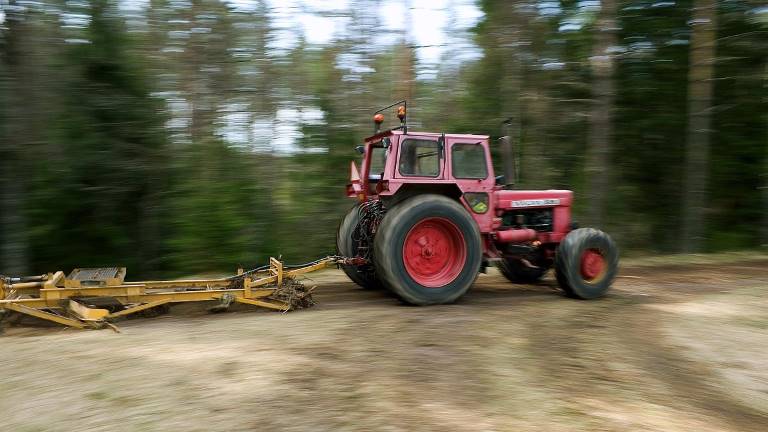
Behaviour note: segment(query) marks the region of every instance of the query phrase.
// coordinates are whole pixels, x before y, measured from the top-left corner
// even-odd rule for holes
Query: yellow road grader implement
[[[307,289],[295,279],[301,275],[343,263],[349,260],[335,256],[330,256],[301,266],[287,266],[278,259],[270,258],[269,265],[248,271],[238,270],[236,275],[224,278],[125,282],[126,269],[118,267],[106,268],[74,269],[67,277],[62,271],[36,276],[17,278],[0,277],[0,315],[10,311],[81,329],[110,327],[116,330],[111,321],[137,313],[163,309],[174,303],[197,302],[218,302],[212,310],[225,310],[233,302],[281,311],[312,306],[311,289]]]

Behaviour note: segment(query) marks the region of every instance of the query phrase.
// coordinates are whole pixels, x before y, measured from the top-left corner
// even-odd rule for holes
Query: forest
[[[597,226],[613,234],[623,254],[698,253],[768,246],[768,6],[764,0],[481,0],[320,0],[0,0],[0,274],[19,275],[78,267],[127,266],[131,276],[170,276],[234,270],[236,266],[254,267],[273,255],[298,263],[334,253],[337,223],[352,203],[345,195],[349,161],[360,157],[354,150],[372,131],[373,111],[403,98],[408,101],[409,126],[414,130],[501,136],[503,120],[512,120],[511,135],[519,156],[520,178],[516,188],[567,188],[576,192],[575,216],[582,226]]]

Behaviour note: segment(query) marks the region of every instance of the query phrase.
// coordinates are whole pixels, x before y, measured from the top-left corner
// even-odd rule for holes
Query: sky
[[[372,45],[384,47],[398,41],[407,27],[408,5],[411,10],[410,18],[413,22],[409,34],[412,43],[418,47],[417,54],[419,62],[427,65],[438,63],[449,45],[462,54],[458,60],[473,60],[482,54],[471,42],[466,33],[479,22],[483,15],[474,0],[383,0],[375,3],[375,11],[381,26]],[[347,33],[351,8],[357,4],[354,0],[264,0],[267,5],[273,36],[270,45],[272,55],[280,55],[286,53],[298,44],[302,35],[308,44],[320,46],[331,44]],[[253,12],[258,9],[260,0],[223,0],[234,9],[245,12]],[[127,12],[140,12],[146,8],[149,0],[120,0],[120,8]]]

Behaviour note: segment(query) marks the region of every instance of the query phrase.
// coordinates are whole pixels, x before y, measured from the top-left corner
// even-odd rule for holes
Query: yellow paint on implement
[[[119,268],[108,268],[84,269],[78,268],[74,269],[64,281],[64,286],[68,288],[76,288],[90,286],[111,286],[123,284],[126,273],[126,267]]]
[[[124,282],[125,286],[130,286],[139,285],[154,288],[205,288],[224,287],[228,286],[231,282],[228,278],[222,279],[197,279],[183,280],[159,281]]]
[[[54,314],[19,304],[10,303],[3,306],[6,309],[50,321],[69,326],[77,328],[86,328],[86,324],[78,320],[73,319]]]
[[[283,267],[282,262],[271,257],[269,258],[270,265],[270,273],[273,274],[276,279],[276,282],[278,286],[282,284],[283,271]]]
[[[172,301],[171,297],[166,299],[158,300],[151,302],[146,303],[125,309],[121,311],[110,314],[104,317],[108,319],[112,319],[129,315],[138,312],[149,309],[166,304]]]
[[[69,300],[69,310],[79,317],[81,319],[87,321],[98,321],[109,315],[109,311],[105,309],[90,308],[74,300]]]
[[[290,310],[291,306],[285,302],[271,301],[264,301],[252,299],[241,297],[235,297],[233,300],[239,303],[252,305],[282,311],[286,311]]]
[[[70,279],[61,271],[22,279],[26,282],[10,283],[10,279],[0,279],[0,310],[5,309],[76,328],[100,328],[107,324],[106,320],[118,318],[166,304],[174,303],[225,300],[281,311],[291,310],[291,305],[282,301],[268,299],[286,279],[332,266],[340,262],[338,257],[326,257],[307,266],[285,271],[282,261],[270,257],[269,270],[245,273],[239,268],[236,276],[225,278],[124,282],[125,268],[86,269],[75,269],[69,275],[76,279]],[[129,307],[112,314],[106,309],[86,306],[80,299],[109,298]],[[62,311],[61,315],[49,311]],[[237,283],[242,277],[242,285]]]

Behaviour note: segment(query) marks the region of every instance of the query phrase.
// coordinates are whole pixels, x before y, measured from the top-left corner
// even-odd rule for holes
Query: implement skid
[[[67,276],[61,271],[44,275],[19,278],[0,278],[0,318],[5,311],[12,311],[76,328],[103,328],[111,325],[109,321],[136,313],[176,303],[209,301],[218,302],[218,309],[225,308],[234,302],[286,312],[294,308],[292,301],[274,299],[280,291],[296,284],[293,279],[303,274],[344,263],[345,258],[330,256],[313,262],[305,266],[297,267],[286,266],[279,260],[272,258],[268,267],[245,272],[239,269],[237,274],[227,278],[124,282],[126,268],[76,269]],[[308,292],[288,297],[302,299],[309,296]]]

